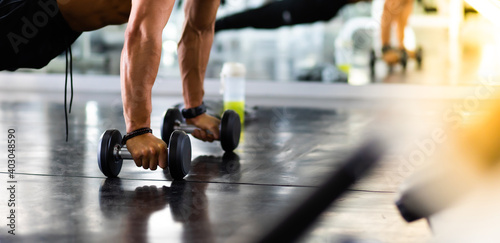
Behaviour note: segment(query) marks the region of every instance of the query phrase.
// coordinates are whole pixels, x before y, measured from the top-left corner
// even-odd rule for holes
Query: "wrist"
[[[204,103],[203,100],[197,101],[191,101],[186,99],[184,102],[184,108],[188,109],[191,108],[197,107],[203,104]]]
[[[137,129],[133,131],[128,133],[124,136],[122,140],[122,144],[126,144],[127,141],[135,137],[146,134],[151,133],[152,133],[152,129],[148,127],[142,127],[144,128]]]
[[[202,119],[203,116],[207,114],[205,113],[203,114],[202,114],[198,116],[191,118],[187,118],[185,119],[187,124],[192,125],[193,125],[197,124],[200,119]]]
[[[128,119],[125,119],[126,127],[126,132],[129,133],[138,129],[146,127],[151,127],[151,124],[150,119],[147,119],[147,121],[143,122],[132,121]]]
[[[181,113],[185,119],[192,119],[197,117],[201,115],[206,113],[206,107],[204,103],[202,101],[201,105],[197,106],[198,107],[186,108],[182,109]]]

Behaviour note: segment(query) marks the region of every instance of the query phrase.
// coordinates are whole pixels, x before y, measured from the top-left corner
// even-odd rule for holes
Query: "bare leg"
[[[383,49],[383,59],[388,63],[396,63],[399,59],[399,54],[397,51],[389,50],[390,44],[391,28],[393,23],[396,22],[398,23],[398,49],[404,49],[404,43],[403,45],[404,35],[404,29],[406,25],[409,16],[412,10],[412,0],[386,0],[382,16],[381,23],[381,37]]]
[[[382,46],[390,46],[390,37],[392,24],[396,14],[395,7],[399,0],[386,0],[384,4],[384,7],[381,20],[381,32]]]
[[[397,21],[398,41],[399,49],[405,49],[404,42],[404,30],[407,24],[408,19],[410,14],[411,14],[413,6],[412,0],[403,0],[402,3],[403,5],[401,14],[398,16]]]

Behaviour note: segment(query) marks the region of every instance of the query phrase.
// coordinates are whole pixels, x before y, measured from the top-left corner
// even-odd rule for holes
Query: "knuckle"
[[[150,148],[148,152],[150,156],[154,156],[153,157],[157,155],[157,150],[156,149],[152,147],[153,148]]]
[[[166,149],[166,144],[164,143],[159,143],[157,147],[158,151],[162,151]]]
[[[147,156],[148,154],[148,149],[147,148],[143,148],[142,150],[141,148],[140,154],[143,156]]]
[[[142,161],[143,155],[142,153],[138,153],[135,151],[131,153],[131,154],[134,159],[134,161]]]

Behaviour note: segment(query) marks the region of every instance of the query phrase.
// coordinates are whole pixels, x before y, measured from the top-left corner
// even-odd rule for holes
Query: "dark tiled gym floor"
[[[138,168],[131,162],[125,161],[119,179],[107,180],[98,169],[96,158],[98,139],[104,130],[114,128],[125,131],[119,94],[77,94],[70,119],[69,143],[64,141],[64,110],[60,93],[23,93],[3,92],[0,96],[0,110],[1,146],[6,147],[7,128],[15,128],[17,137],[16,192],[16,236],[7,235],[8,191],[0,192],[0,242],[223,242],[236,235],[243,226],[270,221],[287,211],[289,207],[309,193],[345,159],[366,138],[369,131],[380,130],[372,121],[384,112],[385,102],[363,101],[348,102],[334,101],[318,101],[318,107],[332,107],[328,109],[283,107],[270,104],[259,107],[255,114],[256,119],[247,123],[243,141],[235,152],[239,158],[225,159],[219,145],[192,140],[193,148],[192,170],[184,182],[173,182],[168,174],[160,170],[152,172]],[[399,169],[393,153],[378,167],[346,193],[327,210],[300,241],[307,242],[336,242],[345,237],[382,242],[422,242],[429,238],[430,233],[425,221],[407,225],[401,218],[393,205],[399,180],[388,180],[388,173],[397,174]],[[182,97],[154,98],[153,123],[154,134],[158,136],[164,110],[180,101]],[[7,149],[1,149],[0,185],[7,188]],[[433,110],[422,112],[406,110],[401,113],[401,117],[419,118],[432,116]]]

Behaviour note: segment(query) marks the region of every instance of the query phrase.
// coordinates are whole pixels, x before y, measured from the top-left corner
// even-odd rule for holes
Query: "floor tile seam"
[[[270,184],[256,183],[232,182],[205,181],[194,181],[186,180],[186,182],[193,183],[219,184],[234,185],[247,185],[251,186],[274,187],[283,187],[306,188],[316,188],[319,186],[305,185],[300,185],[280,184],[276,184],[268,183]],[[55,175],[47,174],[25,173],[16,173],[16,175],[38,176],[51,177],[60,177],[75,178],[98,179],[107,179],[103,177],[82,176],[70,175],[72,176],[66,175]],[[346,191],[359,192],[382,193],[391,194],[397,193],[395,191],[375,190],[357,189],[349,189]],[[172,181],[170,180],[154,179],[126,178],[120,178],[121,180],[134,181]],[[0,174],[10,174],[7,172],[0,172]]]

